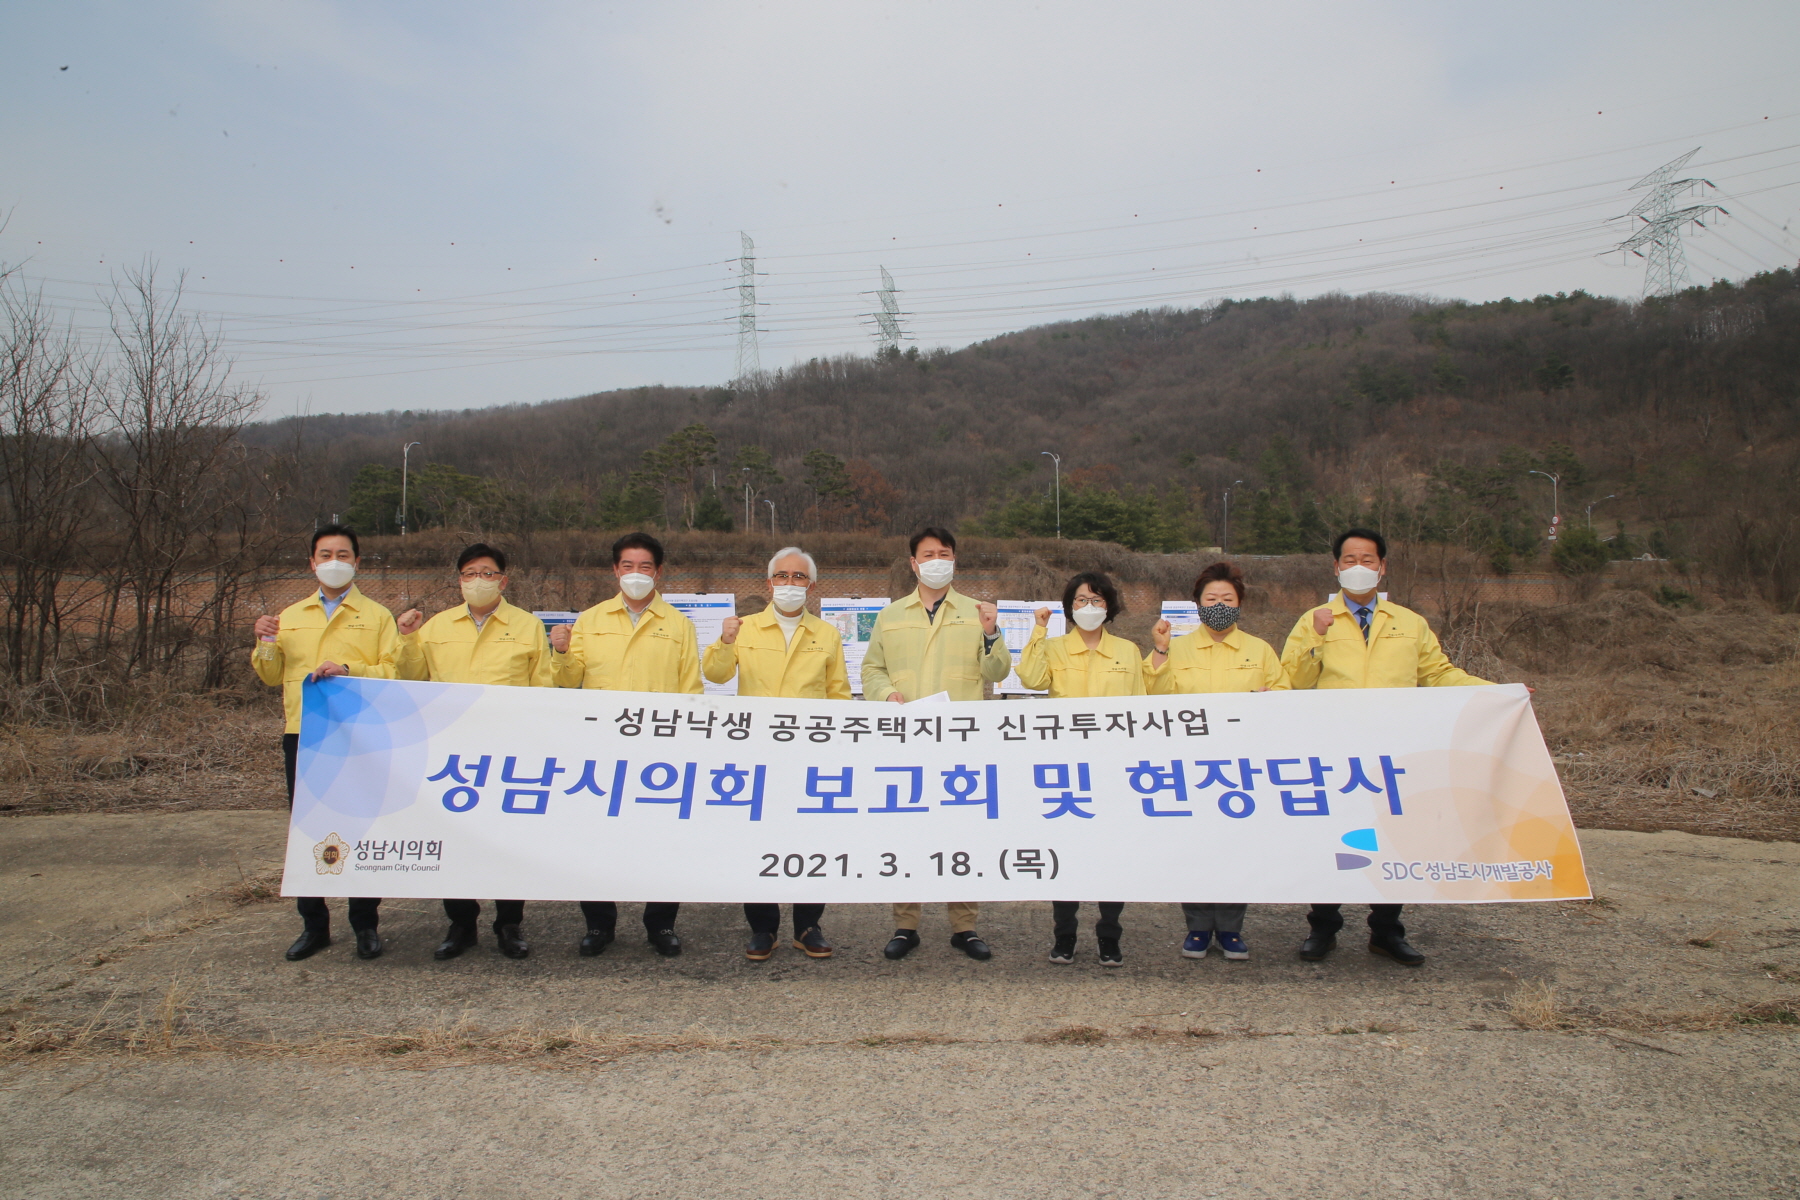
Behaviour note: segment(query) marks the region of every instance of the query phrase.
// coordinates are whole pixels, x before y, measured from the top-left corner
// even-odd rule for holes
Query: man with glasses
[[[737,675],[739,695],[840,700],[852,699],[839,632],[807,609],[810,592],[818,577],[814,558],[796,546],[779,550],[768,563],[771,604],[763,611],[745,619],[730,616],[722,623],[720,639],[707,649],[701,666],[705,678],[721,685]],[[745,953],[751,961],[766,961],[777,946],[780,912],[777,904],[744,904],[744,910],[753,935]],[[793,904],[794,946],[813,958],[829,958],[834,950],[818,926],[824,904]]]
[[[401,679],[509,686],[553,686],[550,652],[543,623],[531,613],[513,605],[502,596],[508,582],[504,552],[478,542],[466,548],[457,559],[458,582],[464,603],[426,620],[417,608],[401,614],[398,625],[401,636],[397,670]],[[476,944],[480,905],[475,899],[444,899],[443,907],[451,926],[433,956],[440,961],[452,959]],[[530,949],[521,932],[523,900],[495,900],[493,930],[499,950],[508,958],[525,959]]]

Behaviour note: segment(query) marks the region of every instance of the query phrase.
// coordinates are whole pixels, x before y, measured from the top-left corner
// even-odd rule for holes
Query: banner
[[[283,894],[705,902],[855,902],[1048,900],[1469,903],[1587,897],[1581,853],[1554,768],[1521,685],[901,705],[402,682],[339,677],[306,686]]]

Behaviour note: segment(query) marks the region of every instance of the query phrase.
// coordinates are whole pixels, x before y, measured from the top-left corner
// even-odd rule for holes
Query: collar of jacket
[[[1210,629],[1203,625],[1188,635],[1196,639],[1194,646],[1203,649],[1213,646],[1224,646],[1234,651],[1242,649],[1244,635],[1240,626],[1234,624],[1224,637],[1215,640]]]
[[[947,610],[961,612],[968,611],[974,603],[972,599],[957,591],[952,587],[948,588],[937,612],[941,616]],[[915,588],[913,592],[901,600],[901,604],[917,607],[924,616],[926,607],[919,589]],[[935,624],[935,616],[931,619]]]
[[[1371,614],[1370,625],[1372,639],[1377,624],[1393,619],[1401,609],[1399,606],[1377,597]],[[1359,625],[1341,589],[1333,598],[1330,605],[1334,613],[1334,621],[1340,614],[1353,625]]]
[[[1116,648],[1111,644],[1124,640],[1102,627],[1100,640],[1094,651],[1110,659],[1117,659],[1119,655]],[[1081,637],[1079,629],[1063,635],[1070,654],[1084,654],[1089,652],[1089,648]]]
[[[498,620],[503,626],[511,623],[511,616],[521,611],[502,596],[496,608],[488,614],[483,623],[490,620]],[[457,620],[466,620],[473,624],[474,619],[466,600],[461,607],[462,611],[458,616]]]
[[[649,603],[639,615],[639,622],[634,623],[634,628],[641,623],[643,616],[653,614],[662,619],[675,615],[675,609],[665,601],[660,589],[653,594]],[[625,608],[625,599],[622,592],[596,606],[601,610],[620,613],[630,623],[630,617]]]
[[[331,615],[335,616],[336,612],[346,606],[353,611],[360,611],[360,602],[365,598],[353,580],[339,601],[337,608],[333,609]],[[324,604],[319,588],[315,587],[309,598],[308,603],[323,610]]]
[[[754,622],[765,628],[778,628],[778,615],[772,603],[763,610],[745,619],[748,622]],[[808,610],[803,608],[800,614],[799,629],[812,629],[815,624],[823,624],[822,618],[816,616]]]

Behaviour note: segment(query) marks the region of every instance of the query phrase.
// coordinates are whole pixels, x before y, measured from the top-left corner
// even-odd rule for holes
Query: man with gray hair
[[[771,604],[761,612],[741,620],[734,616],[723,620],[720,639],[706,650],[701,667],[706,680],[722,684],[737,676],[740,696],[850,700],[851,694],[839,632],[807,609],[810,594],[817,581],[817,568],[812,556],[796,546],[779,549],[768,564]],[[746,957],[759,962],[769,958],[777,945],[780,911],[777,904],[745,904],[745,913],[752,931]],[[818,926],[823,904],[793,905],[794,946],[814,958],[828,958],[833,952]]]

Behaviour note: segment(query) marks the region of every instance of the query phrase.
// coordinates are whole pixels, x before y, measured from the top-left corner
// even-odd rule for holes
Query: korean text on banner
[[[1464,903],[1579,898],[1588,894],[1579,848],[1558,779],[1522,686],[1252,693],[897,706],[845,702],[421,683],[337,677],[304,688],[296,791],[283,886],[285,894],[634,900],[861,902],[1110,898],[1127,901]]]

